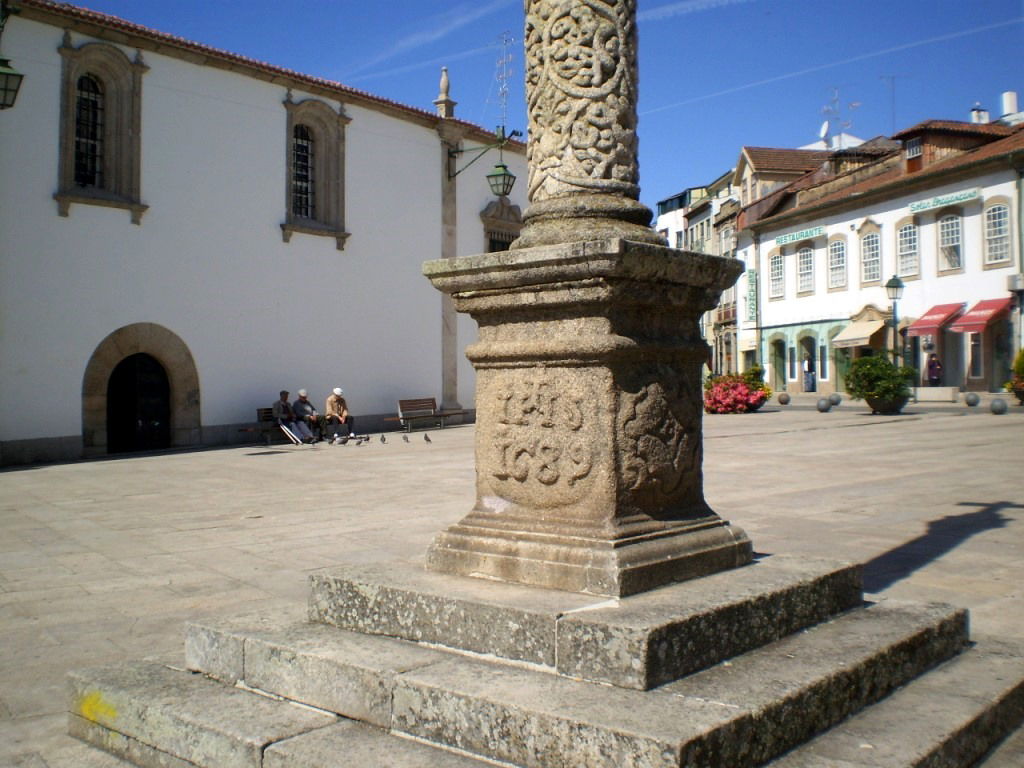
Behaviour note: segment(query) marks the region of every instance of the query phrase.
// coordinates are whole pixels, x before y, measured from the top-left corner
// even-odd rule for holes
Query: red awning
[[[964,309],[966,303],[954,303],[950,304],[935,305],[911,325],[906,332],[908,336],[934,335],[956,315]]]
[[[963,315],[951,326],[949,330],[961,333],[978,333],[983,332],[989,323],[996,317],[1009,309],[1012,301],[1011,297],[997,299],[983,300],[974,305],[968,312]]]

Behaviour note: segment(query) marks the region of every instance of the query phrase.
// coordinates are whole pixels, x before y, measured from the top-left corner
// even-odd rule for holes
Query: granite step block
[[[946,606],[886,604],[861,609],[673,683],[645,692],[573,680],[527,669],[459,658],[406,673],[397,679],[394,693],[392,730],[518,766],[663,768],[685,766],[753,767],[794,747],[815,731],[825,729],[961,650],[967,642],[966,612]]]
[[[484,768],[494,764],[400,737],[390,735],[379,729],[351,721],[343,720],[336,724],[274,744],[265,751],[263,768]]]
[[[1024,645],[982,638],[973,647],[811,741],[770,763],[770,768],[994,768],[1020,768],[1024,763],[1024,740],[1014,735],[988,755],[990,748],[1024,721]]]
[[[433,644],[552,668],[563,675],[644,690],[762,645],[862,604],[862,583],[860,566],[824,560],[778,556],[733,570],[620,599],[600,598],[433,573],[413,564],[394,566],[348,566],[311,576],[310,619],[349,630]]]
[[[1000,743],[999,743],[977,764],[977,768],[1019,768],[1024,765],[1024,725],[1021,725]]]
[[[241,681],[250,687],[384,728],[389,726],[391,715],[391,698],[395,678],[402,673],[450,658],[449,654],[392,638],[364,635],[310,622],[276,622],[270,617],[257,616],[223,620],[192,621],[186,625],[186,662],[188,667],[232,682]]]
[[[199,675],[152,662],[139,662],[70,672],[69,734],[145,768],[261,768],[264,749],[273,743],[334,724],[337,717],[232,687]]]

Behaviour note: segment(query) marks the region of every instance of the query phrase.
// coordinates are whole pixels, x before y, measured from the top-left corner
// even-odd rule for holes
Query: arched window
[[[962,268],[962,254],[961,217],[956,214],[948,214],[939,219],[939,271],[958,270]]]
[[[292,144],[292,212],[297,218],[316,219],[316,202],[314,176],[315,160],[315,143],[312,133],[306,125],[300,124],[294,126]]]
[[[806,293],[813,292],[814,288],[813,249],[809,246],[805,246],[800,248],[797,252],[798,284],[798,293]]]
[[[844,288],[847,284],[847,268],[846,245],[844,240],[838,239],[829,243],[828,254],[829,252],[829,288],[833,289]]]
[[[913,223],[908,223],[898,228],[897,235],[897,271],[900,276],[916,276],[919,271],[918,227]]]
[[[776,252],[770,256],[770,298],[778,298],[784,296],[784,258],[781,252]]]
[[[90,187],[103,188],[104,112],[105,107],[102,83],[97,77],[91,74],[85,74],[78,78],[76,90],[75,130],[74,153],[74,183],[81,187]]]
[[[69,216],[72,203],[119,208],[130,211],[132,222],[138,225],[147,207],[141,200],[141,96],[143,76],[148,69],[138,51],[132,60],[117,47],[106,43],[88,42],[77,48],[73,46],[70,32],[66,32],[59,50],[62,60],[60,116],[60,142],[59,187],[54,195],[60,216]]]
[[[881,277],[881,260],[880,237],[877,232],[871,232],[861,237],[861,252],[862,282],[866,283],[879,281]]]
[[[985,209],[984,225],[985,239],[985,265],[1007,262],[1010,258],[1010,239],[1009,206],[1002,204],[997,204]]]

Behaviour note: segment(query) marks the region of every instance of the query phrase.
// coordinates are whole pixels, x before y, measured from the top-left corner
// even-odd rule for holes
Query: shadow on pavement
[[[1007,501],[990,503],[972,502],[960,502],[958,506],[982,507],[976,511],[948,516],[929,522],[926,533],[864,563],[864,590],[870,593],[879,592],[908,577],[931,562],[938,559],[978,533],[1007,526],[1015,518],[1004,516],[1000,511],[1008,509],[1024,509],[1024,505]]]

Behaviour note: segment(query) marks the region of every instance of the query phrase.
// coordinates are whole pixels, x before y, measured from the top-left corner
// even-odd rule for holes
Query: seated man
[[[293,402],[292,406],[297,422],[304,424],[311,435],[315,436],[316,441],[322,439],[322,418],[308,399],[308,395],[306,389],[301,389],[297,392],[299,396],[297,400]]]
[[[348,438],[355,437],[354,428],[354,419],[349,412],[342,388],[336,387],[326,401],[325,408],[325,417],[326,429],[330,431],[330,424],[337,424],[340,428],[340,435],[335,439],[339,441],[347,434]]]
[[[311,442],[313,438],[312,434],[303,422],[296,419],[294,411],[288,400],[289,393],[286,389],[279,392],[280,399],[274,403],[272,411],[274,418],[278,424],[282,425],[298,436],[304,442]]]

